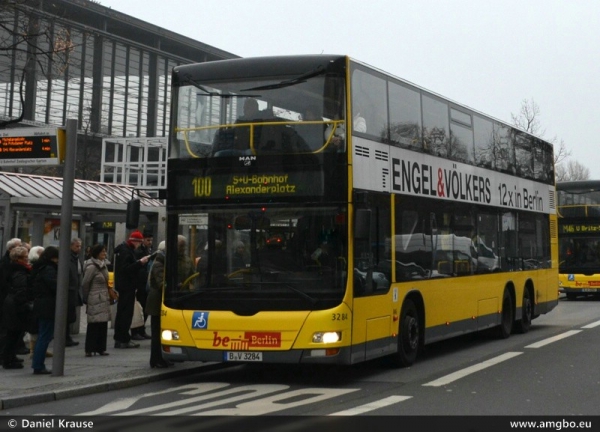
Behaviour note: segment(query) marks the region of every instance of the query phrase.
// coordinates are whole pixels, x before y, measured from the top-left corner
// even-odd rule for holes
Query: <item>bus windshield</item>
[[[252,209],[217,209],[195,214],[180,214],[177,221],[181,232],[189,233],[185,237],[189,242],[189,252],[182,252],[180,258],[191,260],[186,264],[178,261],[179,280],[170,294],[172,307],[200,308],[215,310],[232,310],[240,314],[271,310],[318,310],[328,308],[340,303],[345,291],[346,267],[347,245],[346,236],[345,211],[337,208],[299,208],[295,207],[267,209],[263,207]]]
[[[343,78],[329,75],[322,68],[289,76],[278,76],[268,79],[230,79],[219,82],[202,82],[182,73],[182,86],[178,88],[174,139],[179,144],[171,146],[171,157],[184,158],[203,158],[263,154],[317,153],[329,150],[341,150],[334,145],[335,131],[344,127]]]
[[[585,274],[590,273],[600,273],[600,241],[597,237],[569,236],[564,235],[559,238],[560,254],[561,252],[559,270],[562,273],[581,273]]]

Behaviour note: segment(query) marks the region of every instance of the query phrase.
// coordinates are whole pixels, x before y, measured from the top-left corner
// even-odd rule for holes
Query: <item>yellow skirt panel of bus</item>
[[[340,346],[349,343],[351,324],[350,310],[344,305],[325,311],[297,311],[263,312],[248,317],[240,316],[228,311],[181,311],[163,308],[161,328],[178,331],[179,341],[169,341],[171,345],[193,346],[200,349],[231,350],[242,351],[261,350],[259,351],[301,349],[321,347],[319,343],[314,341],[315,333],[338,332],[341,340],[331,346]]]
[[[592,275],[576,274],[559,274],[559,288],[561,292],[567,292],[571,291],[585,293],[585,292],[596,293],[600,292],[600,275],[596,274]]]
[[[224,349],[244,351],[249,350],[271,350],[290,349],[297,337],[298,332],[307,318],[308,312],[289,312],[285,313],[263,312],[248,317],[240,316],[228,311],[216,311],[204,312],[206,323],[205,327],[193,326],[198,316],[198,312],[190,311],[183,311],[184,321],[192,325],[188,328],[194,346],[201,349]]]

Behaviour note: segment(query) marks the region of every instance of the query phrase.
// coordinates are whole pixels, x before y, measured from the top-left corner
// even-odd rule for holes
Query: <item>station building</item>
[[[110,248],[124,239],[127,233],[124,227],[126,200],[135,192],[142,200],[142,216],[139,229],[152,229],[156,240],[161,239],[164,210],[156,192],[165,186],[166,148],[169,125],[170,73],[173,67],[182,64],[234,58],[238,56],[111,9],[91,0],[22,0],[0,4],[0,44],[14,43],[14,49],[0,52],[0,128],[63,127],[68,119],[76,119],[78,127],[73,236],[77,232],[87,245],[100,241]],[[53,175],[26,167],[4,166],[0,164],[0,252],[4,252],[7,239],[18,237],[33,244],[47,245],[54,241],[56,220],[60,220],[62,185],[60,168]]]

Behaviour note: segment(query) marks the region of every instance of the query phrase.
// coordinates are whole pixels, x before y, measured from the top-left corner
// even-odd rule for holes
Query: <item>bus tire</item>
[[[576,300],[577,296],[576,293],[566,293],[566,296],[568,300]]]
[[[533,316],[533,303],[531,298],[531,294],[529,289],[525,287],[523,294],[523,298],[521,312],[521,318],[517,321],[516,326],[517,332],[523,334],[528,332],[531,327]]]
[[[420,328],[420,319],[418,311],[413,301],[409,299],[406,299],[402,308],[399,325],[398,342],[398,350],[393,359],[394,366],[399,367],[407,367],[412,365],[415,361],[419,350],[421,334]]]
[[[512,331],[514,321],[515,313],[513,306],[512,296],[509,290],[505,289],[503,297],[501,315],[501,321],[497,329],[497,336],[501,339],[505,339],[509,337]]]

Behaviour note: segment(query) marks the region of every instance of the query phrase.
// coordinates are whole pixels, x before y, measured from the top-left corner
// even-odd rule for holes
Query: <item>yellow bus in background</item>
[[[467,333],[494,328],[500,337],[529,330],[533,319],[558,305],[558,244],[552,145],[513,127],[346,56],[308,55],[235,59],[180,66],[173,69],[167,189],[167,255],[161,329],[163,356],[173,361],[355,364],[386,355],[396,366],[412,365],[424,345]]]
[[[600,180],[586,180],[584,181],[570,181],[557,183],[559,235],[559,286],[560,292],[565,294],[569,300],[573,300],[580,296],[595,295],[600,295]]]

